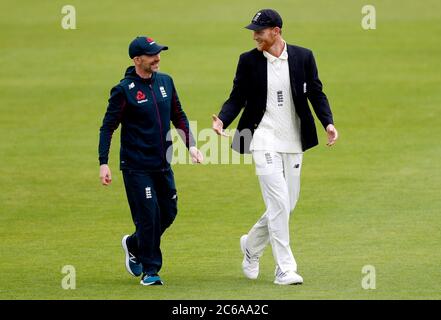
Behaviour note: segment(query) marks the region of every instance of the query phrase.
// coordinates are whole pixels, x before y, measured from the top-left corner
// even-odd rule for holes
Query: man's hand
[[[102,185],[104,185],[106,186],[110,184],[112,180],[111,177],[111,173],[110,169],[107,164],[102,164],[100,167],[100,178]]]
[[[213,130],[219,135],[227,137],[230,136],[224,132],[223,127],[223,122],[214,114],[213,113],[212,118],[213,121],[212,126]]]
[[[336,128],[331,124],[329,124],[326,128],[328,141],[327,145],[330,146],[334,145],[336,141],[338,138],[338,132]]]
[[[192,160],[193,163],[202,163],[203,161],[203,156],[201,152],[194,146],[193,146],[189,148],[189,150]]]

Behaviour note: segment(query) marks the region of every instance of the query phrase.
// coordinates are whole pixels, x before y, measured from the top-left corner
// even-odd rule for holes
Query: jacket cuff
[[[100,157],[99,159],[99,163],[100,165],[107,164],[108,164],[108,157]]]

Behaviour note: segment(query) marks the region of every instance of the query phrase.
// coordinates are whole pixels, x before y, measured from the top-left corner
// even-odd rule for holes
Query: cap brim
[[[147,55],[155,55],[160,53],[160,52],[164,50],[168,50],[168,46],[165,46],[157,45],[157,49],[156,47],[155,50],[150,52],[146,52]]]
[[[268,26],[263,26],[252,23],[251,23],[244,28],[246,28],[250,30],[257,31],[262,30],[266,28],[268,28]]]

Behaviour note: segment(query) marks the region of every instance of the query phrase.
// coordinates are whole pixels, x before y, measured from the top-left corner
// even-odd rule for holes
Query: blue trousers
[[[173,172],[171,168],[167,171],[163,172],[144,172],[129,170],[123,170],[123,176],[127,197],[136,231],[129,237],[127,242],[129,251],[135,255],[143,267],[143,272],[149,274],[155,274],[160,271],[162,264],[162,255],[160,247],[160,243],[161,237],[164,232],[173,222],[177,214],[177,193],[175,185]]]

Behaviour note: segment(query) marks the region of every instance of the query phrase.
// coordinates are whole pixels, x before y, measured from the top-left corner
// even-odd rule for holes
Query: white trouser
[[[260,257],[268,243],[271,243],[274,258],[276,263],[282,272],[293,271],[297,271],[297,264],[290,248],[289,221],[291,211],[294,209],[299,197],[300,187],[300,176],[303,154],[301,153],[280,153],[276,152],[255,150],[253,153],[253,157],[256,167],[256,173],[258,176],[264,201],[266,206],[266,211],[251,229],[248,234],[247,243],[247,247],[251,254]]]

